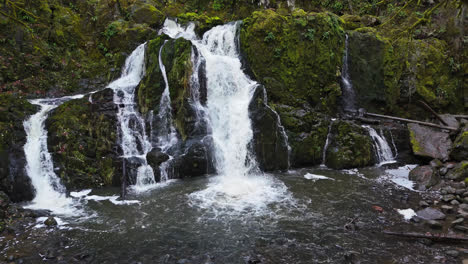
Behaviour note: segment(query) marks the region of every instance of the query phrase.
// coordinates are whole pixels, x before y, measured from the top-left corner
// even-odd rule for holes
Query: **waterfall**
[[[218,176],[210,178],[210,182],[205,190],[195,192],[190,195],[190,202],[200,207],[227,213],[241,212],[248,209],[258,212],[263,211],[269,203],[280,200],[286,200],[287,189],[285,185],[261,173],[257,165],[256,159],[249,149],[249,144],[253,139],[253,131],[248,108],[258,83],[250,79],[243,71],[238,49],[238,32],[239,22],[218,26],[206,32],[201,40],[197,40],[190,26],[184,28],[177,25],[174,21],[167,19],[161,31],[173,38],[183,37],[191,41],[206,64],[207,98],[206,106],[198,105],[198,107],[202,107],[209,125],[214,146],[215,166]]]
[[[135,101],[135,89],[144,75],[144,62],[145,44],[140,44],[131,54],[126,60],[125,65],[122,71],[121,77],[108,85],[114,92],[114,102],[118,107],[118,111],[117,115],[119,123],[121,140],[121,146],[123,153],[123,158],[133,161],[137,161],[140,164],[137,170],[136,183],[134,187],[136,191],[144,190],[155,184],[154,173],[152,168],[148,164],[146,158],[147,153],[153,148],[146,134],[145,123],[137,109]]]
[[[160,69],[162,73],[165,84],[165,88],[161,97],[160,102],[158,117],[159,118],[157,135],[158,137],[158,146],[162,152],[167,154],[167,151],[178,142],[177,133],[172,123],[172,112],[169,85],[166,72],[165,67],[163,63],[161,54],[164,47],[166,43],[166,40],[159,50],[159,63]],[[173,157],[169,155],[169,160],[165,161],[160,165],[161,181],[162,182],[169,180],[169,175],[168,171]]]
[[[373,140],[376,153],[378,159],[379,165],[395,162],[394,160],[394,156],[393,154],[390,146],[386,140],[384,136],[379,135],[375,129],[369,126],[363,126],[364,128],[368,130],[369,134]]]
[[[322,161],[321,165],[322,167],[326,167],[325,162],[326,164],[326,154],[330,141],[331,135],[331,131],[333,123],[336,120],[332,118],[328,128],[328,132],[325,143],[323,150]]]
[[[343,64],[341,77],[342,81],[343,93],[342,97],[343,102],[344,110],[353,111],[357,110],[356,109],[356,101],[355,97],[356,97],[352,84],[349,71],[349,39],[348,35],[346,35],[345,46],[345,53],[343,59]]]
[[[45,128],[45,122],[49,113],[61,104],[69,100],[82,98],[85,95],[77,95],[51,99],[43,99],[31,100],[30,102],[41,107],[39,112],[33,115],[23,123],[26,134],[26,143],[24,146],[24,150],[26,161],[26,172],[30,179],[35,191],[35,196],[32,202],[25,208],[36,209],[45,209],[50,210],[54,213],[60,215],[72,215],[78,213],[71,198],[66,197],[66,189],[61,183],[57,175],[55,174],[51,155],[48,151],[47,142],[47,131]]]

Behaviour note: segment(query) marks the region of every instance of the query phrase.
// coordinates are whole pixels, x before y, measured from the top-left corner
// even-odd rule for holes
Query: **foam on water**
[[[413,182],[408,178],[409,174],[410,171],[416,167],[418,166],[416,165],[404,165],[406,166],[402,166],[395,169],[389,169],[385,170],[385,174],[381,178],[385,180],[389,180],[397,185],[414,191],[414,182]]]
[[[405,220],[409,221],[410,220],[415,216],[416,216],[416,214],[414,210],[412,209],[397,209],[397,212],[403,216]]]
[[[308,173],[307,172],[304,176],[305,179],[311,180],[315,182],[315,181],[320,180],[330,180],[334,181],[334,179],[332,178],[321,175],[314,174]]]

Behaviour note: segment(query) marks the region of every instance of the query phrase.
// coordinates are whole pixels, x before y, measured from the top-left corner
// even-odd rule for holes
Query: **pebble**
[[[457,219],[451,222],[452,227],[453,226],[463,223],[464,219],[465,218],[457,218]]]
[[[446,167],[447,169],[451,169],[455,167],[456,165],[456,163],[452,162],[448,163],[447,163]]]
[[[464,198],[465,197],[468,197],[468,191],[467,191],[463,193]]]
[[[455,194],[456,190],[454,187],[448,186],[443,189],[447,192],[445,193],[451,194]]]
[[[429,204],[428,203],[424,201],[420,201],[419,204],[419,206],[424,208],[429,206]]]
[[[461,203],[457,200],[453,200],[449,203],[452,205],[458,205]]]
[[[442,167],[439,171],[440,175],[445,176],[447,174],[448,170],[446,167]]]
[[[468,203],[468,197],[464,197],[463,199],[463,203]]]
[[[455,258],[459,256],[459,252],[456,250],[449,250],[445,252],[447,253],[446,254],[450,256],[455,257]]]
[[[447,202],[449,202],[455,199],[455,196],[452,194],[446,194],[448,195],[445,195],[442,197],[442,201]]]
[[[456,189],[455,194],[458,196],[459,195],[463,196],[464,192],[465,194],[465,189]]]
[[[461,209],[465,211],[468,211],[468,204],[460,204],[459,209]]]

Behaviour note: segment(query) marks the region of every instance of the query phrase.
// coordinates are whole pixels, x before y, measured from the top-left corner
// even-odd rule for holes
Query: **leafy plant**
[[[264,39],[264,42],[268,42],[267,43],[275,40],[275,37],[273,33],[271,32],[270,31]]]
[[[213,5],[213,9],[217,11],[221,10],[223,7],[223,0],[214,0]]]
[[[315,37],[315,31],[316,33],[315,29],[308,29],[306,33],[304,33],[304,37],[308,40],[313,41]]]
[[[108,40],[114,36],[118,32],[117,29],[116,25],[112,23],[110,24],[109,24],[105,31],[101,34],[107,39],[105,40]]]

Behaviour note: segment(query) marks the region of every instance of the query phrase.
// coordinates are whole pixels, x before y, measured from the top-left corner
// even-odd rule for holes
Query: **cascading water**
[[[159,63],[160,69],[162,73],[165,84],[165,88],[161,97],[158,118],[159,118],[157,135],[158,146],[162,152],[167,154],[167,151],[178,142],[177,133],[172,123],[172,113],[170,93],[169,89],[169,85],[165,68],[161,57],[162,51],[166,42],[161,46],[159,53]],[[169,180],[169,175],[168,171],[170,168],[171,161],[173,160],[173,157],[169,155],[169,159],[160,165],[161,181],[162,182]]]
[[[378,159],[379,165],[381,165],[395,162],[393,153],[392,152],[391,148],[384,136],[379,135],[375,129],[369,126],[363,126],[364,128],[368,130],[369,134],[373,140],[376,152]]]
[[[349,48],[348,49],[349,43],[349,38],[347,34],[346,36],[345,47],[345,53],[343,59],[342,77],[341,78],[342,80],[343,94],[342,98],[343,102],[344,110],[351,111],[355,111],[356,109],[356,101],[355,97],[356,97],[352,84],[349,71],[349,56],[348,52]]]
[[[153,169],[148,164],[146,158],[147,153],[152,149],[151,144],[146,135],[145,122],[137,110],[135,100],[135,89],[141,80],[144,74],[144,62],[145,44],[140,44],[127,59],[120,78],[108,85],[114,92],[114,102],[118,107],[118,111],[117,115],[120,126],[121,146],[123,153],[123,158],[130,160],[138,160],[140,165],[137,170],[136,181],[134,188],[137,191],[142,191],[154,186],[155,182]]]
[[[24,121],[24,126],[27,137],[26,143],[24,147],[24,151],[27,164],[26,169],[28,175],[35,190],[35,196],[32,202],[25,208],[36,209],[47,209],[58,215],[72,215],[78,212],[71,198],[66,197],[66,190],[55,173],[51,155],[48,151],[47,142],[47,131],[45,128],[45,122],[49,113],[61,104],[69,100],[81,98],[85,95],[77,95],[53,99],[43,99],[31,100],[30,102],[41,107],[40,111]]]
[[[259,214],[269,203],[281,200],[287,200],[288,192],[284,184],[262,174],[258,168],[254,155],[250,152],[248,146],[253,138],[253,134],[248,107],[258,83],[252,80],[243,72],[241,62],[239,58],[237,34],[239,23],[232,23],[215,27],[204,34],[203,40],[196,40],[192,28],[178,26],[174,21],[166,20],[165,25],[162,31],[171,37],[183,37],[191,41],[205,61],[206,65],[207,93],[207,103],[203,110],[209,123],[214,144],[215,165],[218,176],[211,178],[207,189],[190,194],[191,203],[202,208],[213,209],[217,214],[220,210],[226,213],[239,213],[249,209]]]
[[[322,167],[326,167],[325,162],[326,164],[326,153],[330,142],[331,134],[331,130],[333,123],[335,120],[336,119],[332,119],[330,123],[328,128],[328,132],[325,143],[323,150],[322,157],[322,161],[321,165]]]

